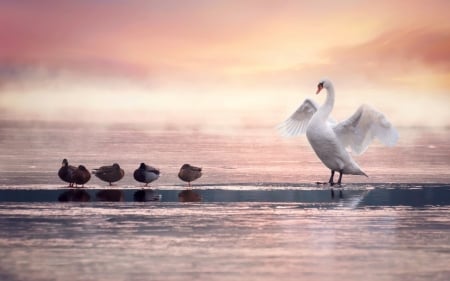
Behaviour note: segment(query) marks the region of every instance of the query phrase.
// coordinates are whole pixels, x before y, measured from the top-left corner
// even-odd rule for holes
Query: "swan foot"
[[[339,187],[342,187],[342,184],[341,184],[343,172],[341,169],[339,172],[339,178],[336,184],[335,182],[334,181],[334,176],[335,172],[333,169],[331,172],[331,176],[329,180],[329,183],[331,187],[335,186],[336,185]],[[331,197],[334,198],[335,196],[335,194],[333,188],[331,188]],[[339,198],[343,198],[343,195],[342,190],[339,190]]]
[[[331,174],[328,184],[329,182],[330,186],[334,186],[335,185],[334,178],[335,171],[333,170],[331,170]],[[343,172],[341,169],[339,172],[339,178],[337,184],[339,186],[341,186],[341,184]]]
[[[331,170],[331,175],[329,180],[328,182],[332,187],[334,184],[334,177],[335,171],[333,170]]]
[[[314,182],[318,185],[325,185],[330,183],[328,182],[322,182],[316,181],[318,182]]]

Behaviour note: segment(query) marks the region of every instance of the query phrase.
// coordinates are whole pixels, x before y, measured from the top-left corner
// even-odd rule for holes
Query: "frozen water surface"
[[[356,160],[371,178],[344,176],[344,187],[334,189],[334,197],[329,186],[318,186],[313,182],[328,180],[329,173],[315,157],[303,139],[283,140],[270,130],[251,130],[229,133],[203,132],[154,131],[125,127],[70,127],[59,125],[4,123],[0,130],[0,280],[345,280],[449,280],[450,240],[450,147],[448,130],[400,129],[401,141],[397,147],[388,149],[375,145]],[[63,158],[68,158],[73,165],[84,164],[90,169],[118,161],[125,170],[125,178],[111,188],[123,191],[124,202],[99,202],[94,198],[97,191],[110,188],[94,177],[85,187],[92,201],[60,203],[57,198],[68,189],[58,178],[56,173]],[[133,193],[143,187],[132,179],[132,172],[142,162],[161,168],[162,176],[151,188],[162,196],[160,202],[133,203]],[[204,167],[204,175],[190,191],[199,194],[202,202],[179,203],[179,195],[186,187],[176,177],[179,167],[186,162]]]

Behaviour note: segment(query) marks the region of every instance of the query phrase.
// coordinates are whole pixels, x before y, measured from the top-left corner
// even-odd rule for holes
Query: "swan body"
[[[330,117],[334,104],[335,96],[333,84],[328,80],[323,80],[318,84],[317,95],[324,87],[327,91],[327,97],[325,103],[319,107],[314,101],[307,99],[300,106],[287,120],[280,124],[278,128],[283,136],[296,136],[305,134],[315,153],[325,166],[331,170],[330,185],[334,185],[334,172],[340,172],[338,184],[341,184],[342,174],[362,175],[367,176],[366,174],[353,159],[351,155],[346,148],[349,148],[354,154],[359,155],[363,153],[374,139],[378,138],[381,142],[387,146],[394,146],[398,139],[398,132],[382,113],[367,105],[360,106],[354,114],[347,119],[339,123]]]

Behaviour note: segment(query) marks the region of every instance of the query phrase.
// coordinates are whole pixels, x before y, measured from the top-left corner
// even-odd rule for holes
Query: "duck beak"
[[[318,85],[318,87],[316,93],[317,94],[321,93],[320,92],[323,88],[323,86],[322,85]]]

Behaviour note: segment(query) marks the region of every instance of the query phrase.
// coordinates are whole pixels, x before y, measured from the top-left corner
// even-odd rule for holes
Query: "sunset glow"
[[[200,126],[274,126],[307,97],[311,97],[320,78],[329,77],[336,85],[341,118],[353,113],[354,104],[369,103],[381,108],[399,125],[450,126],[450,91],[450,40],[449,1],[341,1],[148,1],[46,1],[0,1],[0,97],[1,119],[33,119],[76,118],[87,122],[94,116],[103,122],[136,121],[163,126],[183,123]],[[423,107],[424,102],[433,108],[433,116]]]

